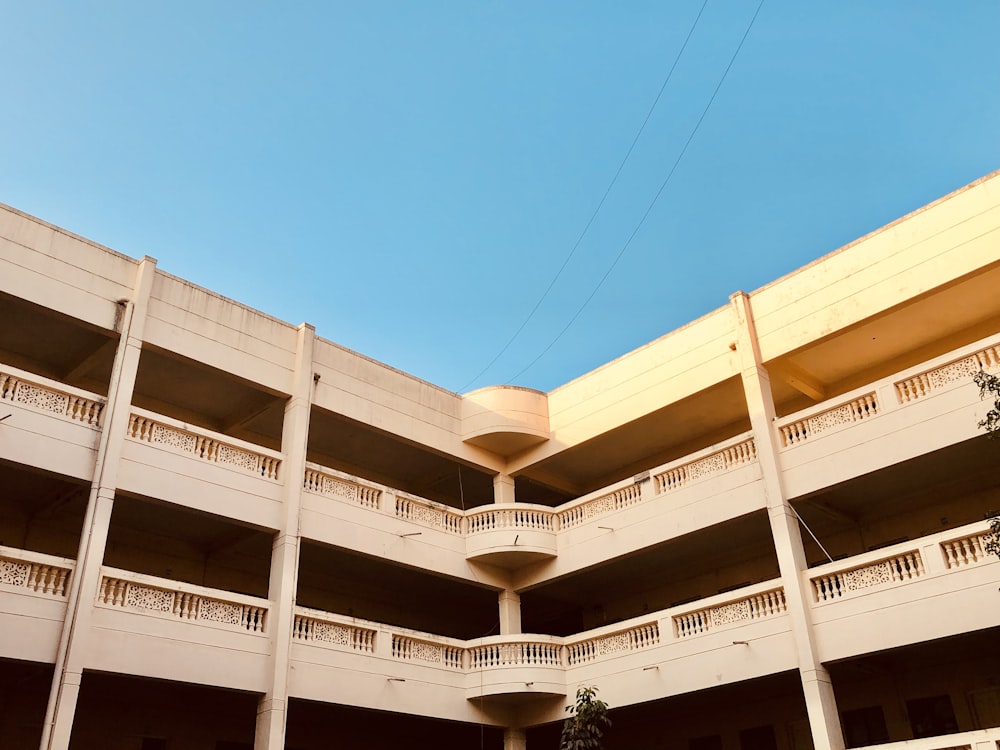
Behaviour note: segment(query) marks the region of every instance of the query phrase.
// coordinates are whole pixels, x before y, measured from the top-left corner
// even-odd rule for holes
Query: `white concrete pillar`
[[[296,592],[300,541],[299,520],[308,441],[309,421],[315,382],[313,371],[314,327],[303,323],[298,330],[297,360],[292,394],[285,408],[282,436],[283,517],[282,526],[273,541],[269,585],[269,604],[268,625],[271,653],[269,663],[271,681],[269,690],[260,698],[256,720],[255,750],[279,750],[283,748],[287,721],[288,677]]]
[[[68,750],[81,682],[90,621],[99,585],[113,506],[123,443],[125,439],[142,344],[143,332],[156,263],[155,259],[146,256],[138,263],[132,299],[125,302],[119,341],[113,365],[93,476],[75,567],[67,596],[67,609],[58,647],[40,746],[44,750]]]
[[[798,520],[787,501],[783,485],[778,446],[774,427],[775,409],[767,370],[763,367],[748,294],[738,292],[730,297],[737,337],[736,349],[766,496],[767,511],[796,646],[799,668],[815,750],[844,750],[845,744],[830,676],[817,657],[811,615],[811,601],[801,574],[807,567]]]
[[[494,502],[500,504],[515,503],[515,483],[514,478],[509,475],[500,473],[496,475],[493,480],[494,490]]]
[[[527,750],[525,731],[519,729],[505,729],[504,734],[504,750]]]
[[[521,615],[520,598],[518,594],[511,590],[505,590],[500,592],[499,597],[499,611],[500,635],[521,634]]]

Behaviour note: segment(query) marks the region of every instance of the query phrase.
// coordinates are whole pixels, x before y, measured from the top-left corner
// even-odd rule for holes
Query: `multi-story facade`
[[[500,386],[456,395],[324,340],[309,325],[292,326],[159,270],[153,258],[136,261],[6,207],[0,217],[0,747],[61,748],[509,748],[555,748],[564,711],[579,685],[595,685],[613,710],[608,748],[712,750],[824,750],[907,741],[916,750],[1000,748],[1000,562],[984,552],[985,512],[1000,506],[999,446],[976,428],[987,408],[971,381],[976,371],[1000,366],[1000,184],[998,172],[750,294],[736,293],[723,307],[550,393]]]

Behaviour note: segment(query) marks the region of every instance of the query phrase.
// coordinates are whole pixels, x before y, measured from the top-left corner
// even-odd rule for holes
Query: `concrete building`
[[[1000,505],[999,447],[976,428],[987,409],[970,378],[1000,361],[1000,173],[993,174],[750,294],[737,293],[719,309],[547,394],[511,386],[452,393],[176,277],[6,207],[0,216],[0,747],[125,750],[273,748],[552,748],[578,685],[595,685],[613,710],[607,748],[702,750],[822,750],[906,742],[907,750],[998,750],[1000,736],[1000,561],[984,553],[985,512]]]

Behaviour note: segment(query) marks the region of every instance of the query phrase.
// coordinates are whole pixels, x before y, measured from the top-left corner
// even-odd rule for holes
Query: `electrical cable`
[[[672,76],[691,38],[709,0],[704,0],[698,13],[655,98],[611,180],[580,234],[550,283],[522,323],[490,362],[458,392],[464,392],[490,369],[509,348],[532,319],[560,277],[588,232],[623,170]]]
[[[525,367],[505,382],[509,384],[529,370],[557,343],[573,324],[601,288],[621,259],[650,214],[656,203],[671,179],[708,112],[745,42],[761,10],[764,0],[760,0],[759,4],[714,91],[663,182],[636,226],[605,273],[583,303],[577,310],[566,325],[552,341]]]

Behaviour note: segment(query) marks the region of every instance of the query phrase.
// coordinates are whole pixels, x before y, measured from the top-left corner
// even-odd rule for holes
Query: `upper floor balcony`
[[[42,662],[53,662],[66,613],[67,595],[75,566],[74,560],[8,547],[0,547],[0,631],[5,635],[0,640],[0,657]]]
[[[986,410],[972,379],[979,370],[996,371],[1000,365],[1000,337],[995,335],[780,419],[775,423],[786,490],[791,497],[797,497],[974,437],[978,432],[977,424]]]
[[[266,528],[279,528],[281,518],[282,454],[276,451],[133,406],[130,411],[119,476],[119,488],[149,497],[174,502],[229,518],[234,518]]]
[[[92,478],[98,442],[106,401],[102,396],[0,363],[0,418],[0,457],[9,461],[86,480]]]
[[[1000,625],[1000,610],[996,605],[996,591],[1000,576],[1000,559],[986,552],[988,526],[986,522],[978,522],[940,533],[923,537],[812,568],[804,573],[812,599],[812,616],[820,656],[823,661],[832,661],[909,644]]]
[[[393,710],[469,721],[514,699],[534,724],[558,719],[565,699],[579,683],[600,685],[602,697],[618,707],[796,669],[797,661],[784,587],[778,578],[567,636],[517,634],[461,640],[326,611],[296,607],[292,622],[290,688],[294,697],[384,709],[390,693]],[[994,598],[1000,579],[1000,561],[985,553],[985,521],[802,571],[821,659],[833,661],[1000,625]],[[265,599],[104,566],[94,604],[86,663],[87,668],[259,691],[264,688],[274,613]],[[30,645],[6,656],[52,661],[74,561],[4,547],[0,551],[0,619],[6,632],[33,631],[3,642]]]
[[[489,569],[514,570],[514,587],[522,588],[745,515],[764,507],[755,435],[748,432],[553,508],[523,503],[481,506],[465,511],[312,463],[305,470],[302,527],[304,537],[364,553],[383,548],[397,562],[466,579],[474,578],[468,562],[478,563],[489,579]],[[985,408],[970,378],[980,369],[994,370],[1000,360],[1000,338],[994,336],[776,421],[774,428],[788,495],[799,497],[974,436]],[[177,503],[271,530],[280,526],[283,483],[296,480],[286,475],[281,452],[134,406],[130,410],[119,475],[119,488],[138,495]],[[104,397],[10,367],[0,366],[0,401],[12,414],[0,425],[0,454],[5,460],[90,480],[106,403]]]

